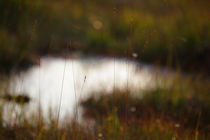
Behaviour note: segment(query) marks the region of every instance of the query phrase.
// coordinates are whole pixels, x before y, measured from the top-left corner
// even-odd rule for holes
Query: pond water
[[[49,107],[56,117],[58,113],[58,108],[60,104],[60,120],[64,119],[66,116],[73,117],[75,105],[80,100],[85,98],[93,93],[103,93],[110,92],[116,89],[120,90],[124,90],[129,89],[132,93],[136,93],[140,94],[140,91],[153,88],[158,85],[157,84],[161,85],[164,78],[169,76],[169,72],[165,70],[155,69],[154,67],[147,65],[138,63],[134,61],[128,61],[124,59],[106,58],[86,58],[68,59],[60,58],[46,57],[41,59],[40,65],[32,67],[28,70],[12,77],[10,81],[10,93],[17,94],[24,93],[29,96],[32,100],[29,104],[24,106],[24,111],[26,115],[32,112],[38,112],[39,104],[43,114],[47,119],[49,112]],[[4,113],[5,120],[11,122],[16,121],[13,119],[18,117],[16,116],[21,113],[19,105],[14,105],[11,103],[7,103],[9,104],[5,106]],[[14,114],[11,110],[16,110]]]

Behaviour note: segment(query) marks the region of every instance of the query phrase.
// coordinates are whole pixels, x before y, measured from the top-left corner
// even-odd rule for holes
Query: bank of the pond
[[[164,140],[173,139],[198,139],[207,140],[210,138],[209,131],[209,107],[210,109],[208,94],[210,89],[203,83],[188,83],[187,79],[182,85],[178,84],[167,89],[156,89],[144,92],[144,96],[140,98],[133,97],[128,91],[117,91],[110,93],[96,93],[100,96],[91,96],[87,99],[83,99],[80,103],[84,110],[83,118],[86,120],[83,124],[77,123],[77,118],[72,119],[68,117],[64,118],[71,121],[70,122],[62,124],[62,127],[57,127],[57,118],[52,116],[50,117],[48,122],[43,121],[43,116],[39,116],[38,114],[33,115],[28,119],[23,119],[28,112],[23,111],[20,117],[18,124],[10,125],[5,124],[1,115],[0,124],[0,137],[2,140],[15,139],[50,139],[54,140],[61,139],[92,140],[101,139],[109,139],[120,140],[125,138],[133,140],[146,139]],[[193,84],[193,87],[189,88],[187,84]]]

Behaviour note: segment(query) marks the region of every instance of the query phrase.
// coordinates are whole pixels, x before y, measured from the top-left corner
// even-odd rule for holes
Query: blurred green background
[[[0,139],[101,139],[162,139],[187,139],[210,139],[209,111],[210,105],[210,84],[209,80],[210,62],[210,0],[0,0],[0,98],[7,92],[3,87],[8,84],[8,75],[17,70],[22,70],[34,64],[38,64],[41,56],[64,56],[67,47],[71,44],[69,51],[73,54],[82,54],[82,56],[98,56],[121,57],[127,58],[146,63],[163,66],[174,69],[178,78],[173,81],[172,87],[164,88],[158,88],[151,91],[139,91],[143,96],[140,98],[135,98],[130,95],[129,91],[123,91],[121,95],[118,90],[110,94],[104,93],[97,99],[93,96],[81,101],[79,105],[84,109],[84,118],[95,120],[95,126],[90,129],[84,127],[73,121],[71,125],[67,124],[65,129],[57,129],[56,119],[49,118],[49,127],[47,130],[43,120],[36,116],[30,120],[24,120],[19,126],[15,125],[11,127],[4,124],[3,115],[3,111],[4,101],[0,102]],[[11,100],[19,97],[17,96],[11,97]],[[184,76],[183,72],[190,74]],[[198,74],[204,75],[204,78]]]
[[[0,0],[0,70],[3,72],[8,72],[19,67],[23,68],[31,64],[40,56],[50,54],[61,54],[65,49],[68,43],[72,41],[72,50],[81,52],[92,55],[103,55],[125,57],[133,53],[138,54],[138,60],[146,62],[176,67],[178,66],[187,71],[198,72],[208,72],[210,59],[209,55],[210,49],[210,18],[209,14],[210,2],[207,0],[196,1],[196,0],[137,0],[107,0],[105,1],[99,0],[36,0],[32,1],[26,0]]]

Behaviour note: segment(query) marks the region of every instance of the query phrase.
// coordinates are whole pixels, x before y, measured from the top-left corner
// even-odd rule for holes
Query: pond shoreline
[[[21,71],[25,71],[32,66],[39,65],[40,63],[40,58],[50,57],[59,58],[86,58],[84,57],[92,58],[90,57],[97,58],[106,58],[121,59],[125,59],[135,61],[139,63],[141,63],[146,64],[165,69],[168,69],[172,71],[179,71],[188,75],[199,76],[201,76],[205,81],[205,79],[209,80],[210,77],[209,76],[210,72],[208,70],[209,65],[204,65],[204,64],[200,67],[199,67],[196,65],[191,65],[183,67],[179,66],[181,65],[175,66],[169,66],[166,64],[161,64],[157,61],[152,63],[147,61],[142,61],[140,56],[137,55],[139,54],[134,54],[138,56],[134,57],[131,53],[129,57],[127,55],[127,57],[120,55],[107,54],[103,53],[102,54],[88,53],[85,54],[85,53],[78,51],[72,51],[68,50],[68,52],[65,50],[62,51],[58,52],[55,53],[54,51],[53,53],[49,52],[44,54],[39,55],[38,53],[34,55],[31,56],[27,61],[24,59],[18,64],[10,70],[6,70],[8,71],[4,72],[5,71],[1,72],[1,73],[9,75],[12,73],[20,73]]]

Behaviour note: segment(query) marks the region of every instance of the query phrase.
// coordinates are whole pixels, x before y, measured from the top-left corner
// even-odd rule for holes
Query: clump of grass
[[[57,116],[49,115],[49,120],[45,122],[41,113],[39,117],[36,114],[26,118],[24,112],[20,114],[19,118],[22,118],[18,124],[13,124],[11,125],[4,123],[2,114],[0,113],[0,139],[65,139],[91,140],[102,139],[115,139],[113,140],[130,139],[134,140],[141,139],[194,139],[209,139],[210,137],[208,132],[209,128],[209,119],[210,115],[209,110],[210,106],[209,101],[209,86],[208,88],[209,82],[197,82],[200,80],[197,80],[190,84],[183,80],[182,79],[183,84],[179,84],[180,81],[167,88],[158,88],[153,90],[143,91],[141,96],[132,95],[129,91],[121,91],[114,89],[115,93],[111,94],[106,93],[96,96],[92,96],[80,102],[80,104],[84,112],[83,116],[85,124],[79,124],[76,117],[67,123],[60,122],[60,128],[57,124]],[[4,112],[2,107],[0,111],[0,112]],[[52,109],[50,113],[54,113]]]
[[[0,97],[8,102],[13,102],[21,104],[29,103],[31,99],[29,99],[31,98],[26,95],[13,95],[7,94],[3,96],[2,97]]]
[[[39,119],[37,114],[32,114],[26,119],[24,119],[26,114],[28,114],[23,112],[19,117],[22,118],[22,122],[21,120],[17,125],[16,123],[12,124],[8,124],[4,122],[3,117],[3,107],[2,105],[0,112],[0,139],[3,140],[15,140],[22,139],[26,140],[31,139],[37,139],[42,140],[49,139],[56,140],[61,139],[65,140],[70,139],[82,139],[86,140],[93,139],[93,135],[92,130],[83,126],[80,126],[80,124],[74,120],[71,121],[71,123],[67,123],[60,125],[62,127],[57,127],[57,118],[52,116],[51,116],[47,122],[42,118],[45,118],[43,116],[39,117],[43,119]],[[43,114],[38,114],[41,115]]]
[[[160,88],[148,91],[144,91],[142,96],[136,97],[129,93],[116,91],[115,93],[111,94],[103,94],[99,97],[92,96],[85,100],[81,102],[81,105],[84,109],[84,118],[88,118],[94,120],[98,124],[102,125],[103,128],[103,123],[104,119],[109,118],[110,112],[114,110],[115,117],[117,118],[120,123],[124,124],[126,128],[133,125],[138,122],[144,125],[148,125],[153,130],[152,122],[157,120],[162,122],[163,128],[167,128],[168,132],[173,132],[172,134],[178,133],[179,137],[186,134],[181,131],[186,129],[186,133],[188,135],[193,138],[195,130],[204,137],[208,137],[209,124],[210,124],[209,120],[210,114],[209,110],[210,106],[209,101],[209,90],[208,86],[209,82],[200,84],[192,84],[188,88],[184,82],[181,85],[178,83],[169,88],[164,89]],[[174,132],[174,127],[177,128],[177,132]],[[145,132],[147,136],[151,132]],[[143,129],[140,125],[138,129]],[[125,131],[120,133],[126,133]],[[126,122],[128,123],[126,126]]]

